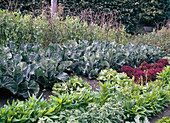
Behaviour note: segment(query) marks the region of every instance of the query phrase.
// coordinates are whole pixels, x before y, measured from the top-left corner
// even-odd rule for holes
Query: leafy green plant
[[[168,117],[162,117],[162,119],[160,119],[157,121],[155,122],[158,123],[165,123],[163,122],[167,123],[170,122],[170,118]]]
[[[106,104],[105,102],[102,106],[98,103],[93,102],[94,95],[89,90],[82,88],[80,92],[76,92],[72,94],[63,94],[57,97],[51,96],[51,97],[48,102],[46,101],[42,98],[41,97],[37,99],[35,96],[31,97],[27,100],[26,100],[24,104],[24,101],[20,101],[18,100],[17,102],[13,101],[12,105],[6,105],[2,108],[0,108],[0,120],[3,122],[40,122],[38,123],[45,122],[75,122],[73,121],[82,122],[96,122],[100,121],[102,122],[106,122],[108,121],[117,123],[118,122],[123,121],[124,116],[121,104],[117,102],[118,101],[112,98],[108,98]]]
[[[59,81],[66,82],[68,79],[69,78],[67,73],[63,72],[68,65],[69,67],[69,62],[64,61],[59,64],[59,61],[47,58],[45,58],[40,60],[42,61],[38,64],[39,66],[39,67],[35,72],[36,77],[38,78],[37,82],[47,87],[53,85],[55,82]]]
[[[125,45],[115,43],[114,41],[110,42],[100,41],[96,42],[93,42],[92,44],[85,48],[79,48],[80,45],[81,46],[85,46],[87,45],[86,41],[79,44],[75,43],[69,42],[71,44],[75,44],[78,48],[72,48],[72,46],[68,47],[68,44],[66,52],[69,54],[69,58],[66,54],[67,58],[65,59],[69,59],[73,61],[74,64],[75,62],[77,66],[74,66],[75,70],[76,73],[81,74],[87,76],[91,79],[96,78],[101,70],[107,67],[109,67],[119,71],[123,65],[129,65],[134,68],[140,65],[143,61],[147,61],[148,63],[152,63],[156,61],[163,56],[167,54],[162,52],[157,49],[158,48],[147,46],[149,45],[141,45],[143,44],[138,45],[134,45],[130,43]],[[75,52],[79,52],[78,56],[77,56]],[[86,43],[83,45],[81,44]],[[157,52],[152,52],[155,51]]]
[[[14,99],[11,105],[8,102],[8,105],[6,105],[2,108],[0,108],[0,121],[5,122],[29,122],[27,123],[37,122],[39,117],[43,116],[46,111],[47,105],[48,107],[48,102],[42,98],[41,100],[41,96],[38,98],[35,97],[37,96],[32,96],[34,97],[31,97],[27,100],[25,102],[23,101],[18,101],[20,100],[14,101]]]
[[[110,101],[106,103],[102,106],[98,105],[100,104],[93,103],[89,103],[86,109],[85,110],[81,109],[73,109],[69,110],[67,109],[60,112],[59,112],[54,121],[57,122],[70,122],[68,123],[75,122],[91,122],[89,123],[96,122],[111,122],[116,123],[122,121],[123,121],[124,116],[123,113],[121,106],[113,100],[110,99]],[[44,118],[38,118],[40,119],[39,122],[42,123],[43,121],[47,121],[44,116]]]
[[[110,81],[111,85],[110,85],[113,89],[116,96],[115,96],[117,100],[118,100],[122,103],[125,116],[126,116],[125,121],[134,121],[134,118],[138,115],[141,117],[138,119],[143,121],[145,117],[148,117],[149,118],[153,116],[157,113],[164,109],[164,107],[167,107],[170,102],[169,101],[170,96],[169,93],[169,85],[168,85],[163,81],[159,80],[159,79],[154,82],[151,82],[145,85],[139,85],[134,83],[133,79],[129,79],[125,73],[115,73],[117,72],[111,69],[105,69],[107,70],[102,70],[99,74],[98,80],[103,81]],[[167,70],[163,70],[162,73],[165,71]]]
[[[154,46],[159,48],[159,49],[164,51],[168,54],[170,54],[170,51],[168,47],[170,47],[169,38],[170,40],[170,29],[168,29],[165,27],[164,26],[161,30],[157,30],[157,31],[154,30],[153,32],[144,34],[139,34],[134,36],[129,40],[131,40],[130,42],[139,44],[140,43],[146,44],[150,46]]]
[[[36,42],[41,43],[43,47],[47,47],[49,43],[58,43],[63,44],[63,42],[70,40],[78,41],[81,40],[87,40],[92,43],[94,41],[106,40],[109,41],[114,40],[118,42],[123,43],[127,41],[125,29],[123,26],[121,28],[117,29],[116,28],[112,26],[112,28],[107,26],[105,23],[102,27],[94,23],[89,24],[87,21],[83,21],[78,17],[72,17],[68,16],[64,19],[58,15],[57,14],[55,15],[53,20],[43,13],[35,18],[33,15],[26,14],[22,16],[20,11],[14,12],[9,12],[6,10],[0,10],[0,16],[2,17],[0,20],[2,23],[0,26],[0,33],[1,37],[0,38],[1,42],[6,43],[9,41],[13,41],[14,42],[19,46],[23,43],[29,43]]]
[[[71,93],[69,94],[76,92],[74,91],[79,92],[80,90],[80,88],[90,88],[90,85],[86,82],[82,82],[84,81],[80,78],[82,77],[78,78],[78,76],[74,76],[74,77],[69,79],[66,83],[61,82],[59,83],[55,83],[52,89],[53,91],[52,90],[53,95],[57,96],[58,95],[62,93]]]
[[[99,82],[100,87],[99,92],[98,94],[98,92],[94,94],[96,94],[96,101],[99,102],[100,105],[104,105],[108,99],[108,98],[113,97],[114,93],[113,87],[111,85],[109,81],[103,83]]]
[[[67,73],[63,72],[72,64],[72,61],[62,61],[62,50],[60,46],[56,44],[54,50],[54,47],[50,45],[49,48],[43,49],[39,43],[31,43],[21,44],[21,46],[18,50],[14,42],[10,42],[6,45],[1,46],[1,57],[2,57],[0,66],[1,74],[0,78],[1,81],[0,88],[3,88],[9,90],[14,94],[20,95],[24,97],[28,97],[28,91],[30,94],[34,93],[34,94],[38,93],[39,89],[39,84],[41,84],[44,86],[48,87],[52,86],[55,82],[60,81],[64,81],[66,82],[69,78]]]
[[[28,91],[31,93],[33,89],[36,94],[38,91],[38,83],[44,86],[49,87],[53,86],[54,83],[59,82],[66,82],[68,79],[68,75],[66,72],[70,71],[87,76],[91,79],[98,77],[100,70],[109,67],[113,68],[119,71],[123,65],[130,65],[134,67],[144,61],[148,61],[148,63],[152,63],[167,54],[162,52],[155,48],[147,45],[142,45],[137,46],[137,45],[128,44],[124,45],[113,42],[109,42],[103,41],[93,42],[91,45],[88,41],[78,42],[71,41],[64,43],[62,47],[58,44],[49,44],[49,47],[43,49],[39,43],[31,43],[21,44],[20,48],[17,47],[14,42],[10,42],[2,46],[1,52],[3,60],[1,62],[1,69],[2,73],[1,80],[4,81],[8,78],[12,82],[14,87],[7,88],[9,86],[3,84],[2,88],[10,89],[15,95],[18,91],[25,97],[28,97],[28,93],[22,93],[28,86],[32,89]],[[24,88],[19,91],[17,88]],[[12,79],[18,83],[18,86]],[[7,78],[3,78],[3,77],[7,77]]]
[[[2,53],[7,54],[9,55],[5,56],[4,56],[1,62],[0,67],[1,74],[0,79],[0,88],[2,88],[6,89],[10,91],[14,94],[18,94],[20,97],[20,95],[26,98],[26,96],[27,98],[29,93],[32,94],[37,94],[39,90],[39,85],[35,82],[33,78],[32,79],[35,69],[36,69],[39,67],[35,64],[25,64],[27,63],[20,61],[22,60],[22,56],[19,54],[11,54],[8,47],[3,47],[2,52]]]
[[[27,122],[37,122],[41,123],[46,122],[98,122],[113,122],[138,121],[148,121],[147,117],[149,118],[153,116],[157,113],[161,111],[164,107],[168,106],[170,98],[169,88],[170,88],[169,84],[165,85],[163,81],[159,80],[155,81],[156,82],[151,82],[145,85],[139,85],[134,83],[133,79],[129,79],[126,74],[122,73],[116,73],[116,71],[109,69],[101,71],[99,78],[100,80],[108,78],[108,80],[102,84],[100,82],[100,88],[99,92],[93,92],[87,88],[81,88],[73,93],[62,93],[57,95],[57,97],[51,96],[48,102],[43,99],[38,99],[34,96],[25,102],[21,101],[13,102],[11,106],[10,105],[0,108],[0,120],[4,122],[24,121]],[[77,80],[76,76],[73,80]],[[17,112],[17,115],[13,114]]]
[[[165,71],[164,69],[161,73],[158,73],[157,78],[161,81],[168,85],[170,81],[170,66],[165,67]]]

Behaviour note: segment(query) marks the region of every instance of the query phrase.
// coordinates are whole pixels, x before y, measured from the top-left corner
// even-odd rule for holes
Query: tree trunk
[[[57,11],[57,0],[51,0],[51,18],[53,18],[53,16]]]

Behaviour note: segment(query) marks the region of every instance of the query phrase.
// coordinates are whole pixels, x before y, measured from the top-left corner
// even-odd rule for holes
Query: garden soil
[[[7,100],[11,105],[12,101],[12,100],[16,100],[18,99],[22,101],[26,100],[25,99],[21,97],[16,96],[11,93],[8,91],[0,89],[0,107],[3,107],[6,103],[7,105]],[[150,118],[150,123],[155,123],[157,120],[162,118],[163,117],[170,117],[170,105],[166,108],[160,113],[159,113],[151,119]],[[79,75],[77,75],[83,79],[83,81],[86,81],[91,85],[92,89],[92,90],[97,91],[98,91],[99,87],[99,81],[95,80],[91,80],[86,77]],[[52,91],[51,89],[47,88],[42,88],[41,86],[40,92],[38,94],[39,97],[42,93],[44,95],[42,95],[45,99],[49,99],[50,95],[52,95],[51,91]],[[70,73],[70,77],[72,77],[75,75],[71,74]]]

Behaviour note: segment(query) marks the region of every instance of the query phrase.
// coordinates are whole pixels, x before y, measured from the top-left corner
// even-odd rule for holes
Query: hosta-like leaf
[[[63,73],[58,74],[56,77],[58,80],[65,82],[67,81],[69,77],[68,74],[63,72]]]

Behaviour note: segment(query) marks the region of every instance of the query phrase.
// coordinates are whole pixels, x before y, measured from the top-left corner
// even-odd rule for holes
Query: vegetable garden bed
[[[0,94],[0,107],[2,107],[7,104],[7,99],[10,103],[11,104],[12,104],[12,100],[17,100],[17,99],[21,100],[25,100],[24,98],[15,96],[11,93],[10,93],[7,91],[1,91]],[[163,117],[170,117],[170,104],[168,107],[164,109],[161,113],[159,113],[155,116],[153,118],[149,119],[150,123],[155,123],[155,122]],[[92,90],[97,91],[96,88],[99,89],[99,81],[95,79],[93,80],[89,79],[86,77],[80,75],[78,76],[82,78],[84,82],[86,81],[92,86]],[[52,95],[51,91],[53,90],[49,89],[41,89],[39,95],[43,93],[43,97],[48,100],[51,95]],[[69,76],[71,77],[75,76],[73,75],[73,74]]]
[[[37,122],[39,123],[48,122],[110,122],[137,121],[135,122],[143,121],[147,122],[149,117],[151,118],[168,106],[170,99],[169,91],[170,69],[168,60],[162,58],[167,54],[154,47],[142,44],[138,45],[128,44],[118,44],[113,41],[109,42],[102,41],[90,43],[86,41],[77,42],[73,41],[67,41],[61,46],[58,44],[50,44],[48,48],[43,49],[39,43],[29,43],[23,44],[18,48],[14,42],[10,42],[0,48],[1,53],[0,72],[0,88],[4,89],[19,97],[28,98],[28,100],[22,101],[12,101],[11,104],[5,105],[0,110],[0,121],[7,122]],[[73,73],[81,76],[83,80],[80,78],[71,74],[69,79],[69,73]],[[53,88],[49,91],[43,92],[44,88]],[[134,71],[133,74],[125,74],[129,70]],[[125,64],[127,67],[121,71],[125,73],[119,73]],[[138,76],[134,72],[140,73]],[[41,94],[45,92],[45,96]],[[37,95],[41,97],[33,96]]]

